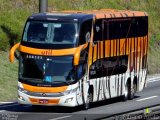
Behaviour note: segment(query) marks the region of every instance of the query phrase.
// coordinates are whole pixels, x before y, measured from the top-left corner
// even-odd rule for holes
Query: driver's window
[[[83,22],[81,27],[80,34],[79,45],[85,44],[85,43],[90,41],[91,34],[92,26],[92,20],[88,20],[84,22]]]
[[[93,41],[101,41],[103,39],[102,36],[102,19],[99,19],[95,21],[94,32]]]

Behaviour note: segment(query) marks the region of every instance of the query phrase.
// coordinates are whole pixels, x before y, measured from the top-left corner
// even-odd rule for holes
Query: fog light
[[[68,103],[72,101],[73,99],[73,97],[71,98],[66,99],[65,103]]]
[[[23,97],[22,96],[18,96],[20,100],[25,101]]]

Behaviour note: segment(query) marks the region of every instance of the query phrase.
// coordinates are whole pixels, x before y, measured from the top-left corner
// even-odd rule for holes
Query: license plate
[[[48,100],[44,99],[40,99],[39,102],[41,104],[48,104]]]

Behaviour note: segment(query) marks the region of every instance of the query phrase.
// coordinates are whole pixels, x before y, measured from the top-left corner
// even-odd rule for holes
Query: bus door
[[[89,19],[85,21],[81,24],[80,31],[79,43],[78,44],[79,46],[83,45],[83,49],[80,52],[80,56],[79,63],[77,67],[77,76],[79,84],[78,90],[79,92],[80,95],[81,93],[81,98],[79,94],[79,96],[77,96],[77,100],[79,104],[82,102],[83,102],[83,105],[86,101],[88,92],[89,85],[88,68],[89,56],[88,58],[89,50],[91,35],[92,23],[92,19]]]

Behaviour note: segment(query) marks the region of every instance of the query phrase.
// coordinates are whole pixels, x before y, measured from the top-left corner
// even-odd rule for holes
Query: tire
[[[137,87],[135,83],[133,83],[133,87],[132,88],[130,84],[129,86],[129,90],[128,99],[130,100],[134,99],[135,94],[136,90],[136,86]]]
[[[126,84],[125,88],[125,92],[122,98],[124,100],[122,101],[127,101],[128,99],[128,95],[129,89],[128,88],[128,84]]]
[[[84,105],[84,110],[88,110],[91,106],[92,98],[93,96],[91,92],[89,92],[87,96],[87,99],[85,104]]]

